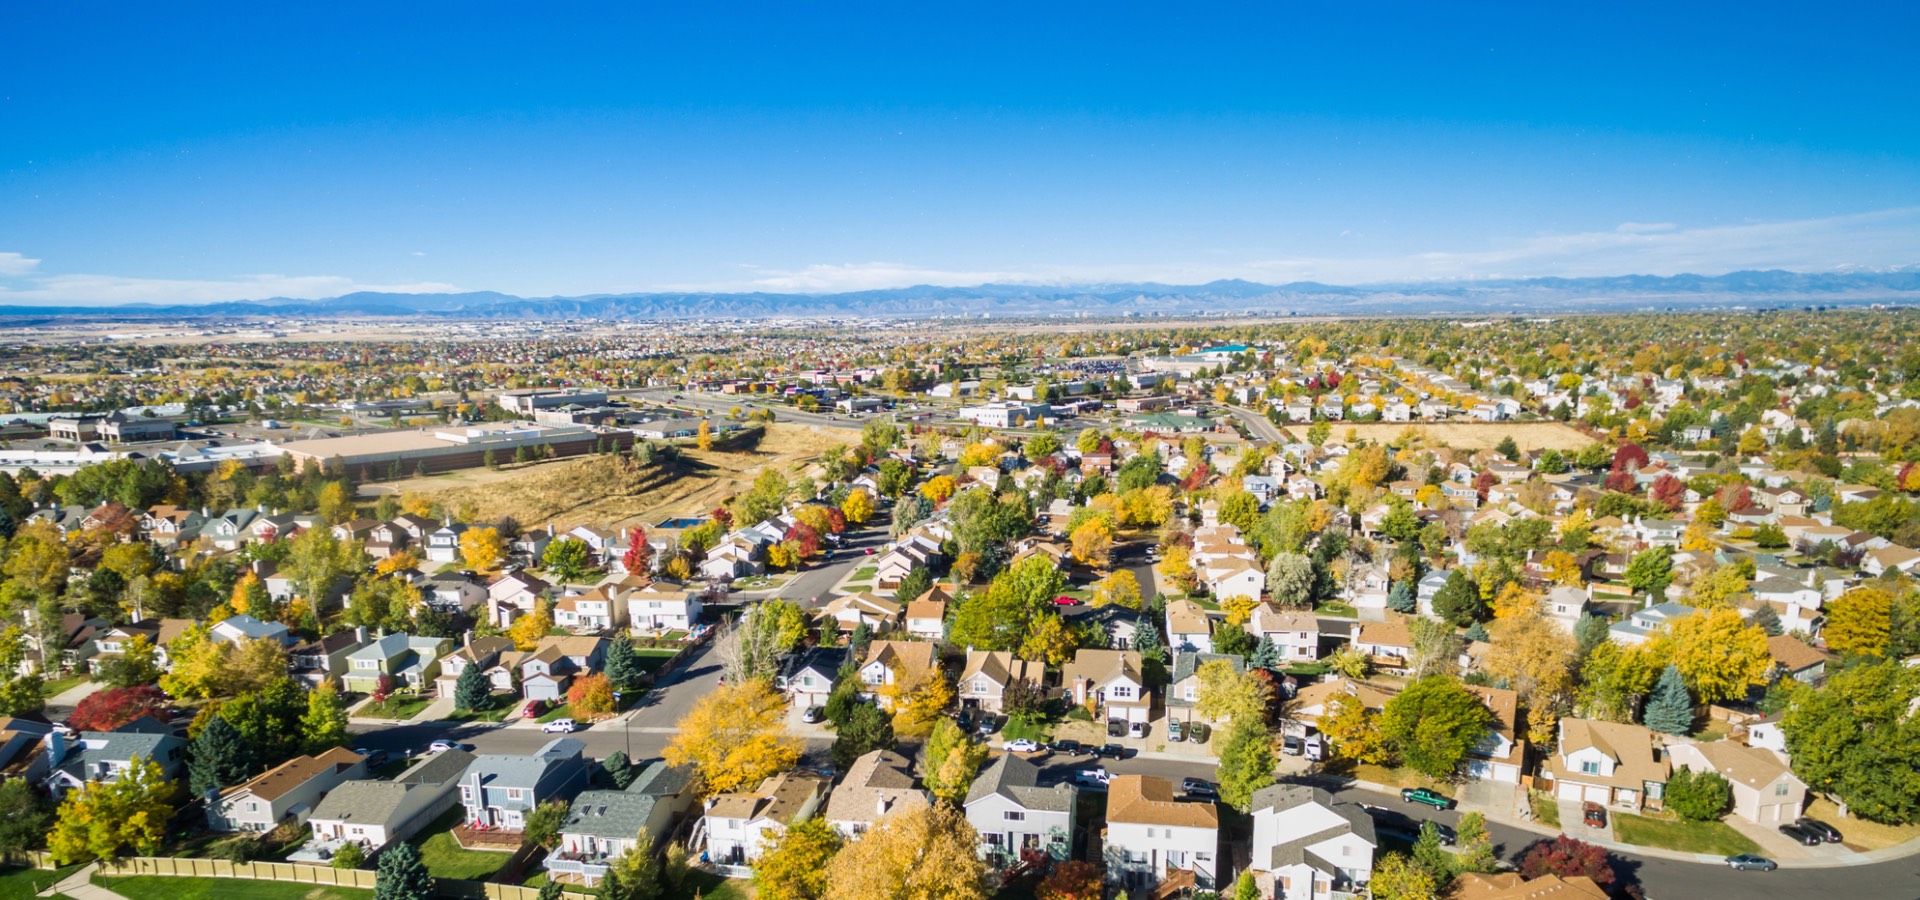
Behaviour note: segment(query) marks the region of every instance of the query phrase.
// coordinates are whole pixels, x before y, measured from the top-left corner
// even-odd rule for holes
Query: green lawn
[[[12,868],[0,870],[0,900],[26,900],[69,874],[75,867],[69,867],[59,870],[51,870]]]
[[[1613,813],[1613,826],[1616,835],[1621,842],[1679,851],[1725,856],[1743,853],[1758,853],[1762,848],[1723,822],[1693,822],[1676,819],[1671,820],[1631,814]]]
[[[491,696],[489,708],[474,711],[456,710],[447,716],[448,721],[497,723],[506,720],[515,709],[517,697],[509,692],[499,692]]]
[[[357,711],[354,715],[361,717],[381,718],[401,720],[411,719],[432,703],[432,698],[412,695],[393,695],[381,703],[369,704]]]
[[[371,900],[374,891],[367,890],[286,882],[224,878],[207,878],[156,876],[133,876],[118,878],[96,878],[96,884],[127,897],[142,900],[272,900]]]
[[[573,717],[569,704],[563,703],[553,707],[538,717],[535,721],[543,724],[559,719]]]
[[[1326,615],[1351,618],[1357,615],[1355,608],[1349,604],[1340,601],[1326,600],[1317,605],[1315,611]]]
[[[437,878],[484,881],[500,869],[512,856],[506,852],[468,850],[459,846],[450,830],[461,821],[465,808],[456,807],[429,826],[422,837],[413,841],[419,848],[423,862],[431,874]]]
[[[696,870],[691,872],[679,889],[666,894],[667,900],[691,900],[697,896],[705,900],[750,900],[752,893],[749,881],[745,879],[735,880]]]
[[[875,577],[877,573],[877,566],[865,566],[857,569],[851,577],[851,581],[868,581]]]
[[[43,681],[41,692],[44,697],[51,698],[79,686],[89,680],[89,676],[83,673],[76,673],[57,678]]]

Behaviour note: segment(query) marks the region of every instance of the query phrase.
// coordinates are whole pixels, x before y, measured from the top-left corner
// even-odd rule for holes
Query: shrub
[[[1667,807],[1682,817],[1694,821],[1709,821],[1721,818],[1731,802],[1730,785],[1720,774],[1710,771],[1697,772],[1686,768],[1678,768],[1672,774],[1665,790],[1665,800]]]

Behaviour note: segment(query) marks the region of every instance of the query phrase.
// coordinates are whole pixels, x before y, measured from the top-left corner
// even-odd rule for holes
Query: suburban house
[[[1384,670],[1405,670],[1412,653],[1412,639],[1410,629],[1405,619],[1397,615],[1392,615],[1381,621],[1366,621],[1354,623],[1351,627],[1351,646],[1368,655],[1374,666]]]
[[[489,596],[488,585],[477,576],[462,572],[450,571],[425,576],[415,581],[428,608],[453,613],[467,612],[487,601]]]
[[[1230,557],[1205,566],[1202,575],[1202,579],[1215,598],[1221,600],[1237,597],[1259,598],[1265,587],[1265,573],[1252,561],[1238,557]]]
[[[531,755],[488,754],[475,757],[460,778],[460,800],[465,809],[465,821],[472,827],[516,831],[524,828],[526,814],[543,802],[554,799],[570,800],[588,786],[593,765],[584,757],[585,745],[574,738],[560,737],[548,742]]]
[[[958,685],[958,696],[963,709],[974,709],[996,714],[1003,713],[1003,697],[1008,687],[1015,682],[1024,682],[1037,693],[1044,683],[1045,669],[1044,663],[1016,658],[1010,651],[970,651]]]
[[[1769,636],[1768,648],[1774,664],[1772,675],[1773,681],[1789,678],[1811,685],[1816,685],[1825,679],[1829,655],[1792,635]]]
[[[827,801],[824,816],[828,823],[845,838],[856,839],[882,818],[894,812],[924,808],[931,804],[930,794],[916,787],[911,762],[905,757],[891,750],[873,750],[856,759],[843,779],[833,789]]]
[[[357,843],[370,854],[392,842],[406,840],[457,804],[459,778],[476,757],[461,750],[451,750],[428,756],[389,781],[347,780],[328,792],[307,818],[313,836],[306,848],[288,858],[293,861],[325,862],[344,843]]]
[[[1129,888],[1161,888],[1182,883],[1204,890],[1214,889],[1219,838],[1219,813],[1213,802],[1176,799],[1171,781],[1154,776],[1119,775],[1109,785],[1107,820],[1104,841],[1108,880]]]
[[[830,647],[812,647],[801,653],[787,656],[783,661],[782,673],[775,679],[776,686],[788,693],[794,705],[802,709],[823,705],[831,693],[833,683],[848,654],[846,648]]]
[[[266,832],[285,821],[304,822],[326,794],[345,782],[366,777],[365,757],[348,749],[337,747],[315,756],[297,756],[241,784],[227,788],[209,803],[207,813],[209,827],[217,831]]]
[[[913,683],[917,676],[930,673],[939,678],[939,659],[934,645],[926,642],[876,640],[869,643],[866,656],[859,665],[858,678],[867,689],[863,693],[874,698],[883,709],[892,709],[893,699],[886,689],[902,682]]]
[[[1132,649],[1144,613],[1116,604],[1109,604],[1097,607],[1077,604],[1060,609],[1062,616],[1074,625],[1087,625],[1098,629],[1105,636],[1105,644],[1108,649],[1119,650]]]
[[[1203,607],[1188,599],[1175,599],[1165,604],[1165,627],[1168,646],[1176,652],[1212,652],[1212,620]]]
[[[1464,762],[1466,774],[1471,778],[1518,785],[1524,766],[1526,742],[1518,733],[1518,694],[1512,690],[1476,685],[1465,685],[1466,689],[1480,698],[1492,714],[1493,720],[1489,731],[1468,753],[1468,757]]]
[[[1070,851],[1075,827],[1077,789],[1066,782],[1043,788],[1039,784],[1040,767],[1025,759],[1008,753],[997,758],[974,779],[963,805],[968,820],[979,834],[981,855],[1003,866],[1017,860],[1022,854],[1044,852],[1056,859],[1065,859]]]
[[[472,639],[465,645],[453,650],[441,658],[441,673],[435,682],[437,694],[443,697],[453,697],[458,679],[469,666],[478,666],[487,678],[490,690],[505,691],[513,689],[512,670],[500,665],[503,655],[514,651],[512,640],[501,637],[480,637]]]
[[[1808,786],[1793,774],[1783,756],[1768,749],[1723,740],[1703,743],[1672,743],[1667,746],[1668,759],[1672,766],[1699,772],[1714,771],[1726,779],[1731,789],[1734,815],[1756,824],[1777,824],[1791,822],[1800,816],[1805,804]]]
[[[1138,652],[1082,648],[1076,651],[1075,658],[1062,669],[1062,683],[1076,704],[1092,707],[1096,717],[1145,723],[1149,720],[1151,696],[1144,683],[1141,657]]]
[[[249,640],[270,640],[286,646],[293,642],[289,628],[284,624],[277,622],[264,622],[247,614],[236,614],[213,624],[209,629],[210,638],[238,645]]]
[[[1606,900],[1610,895],[1589,877],[1546,874],[1529,880],[1514,872],[1501,872],[1492,874],[1464,873],[1456,879],[1450,897],[1454,900]]]
[[[905,611],[905,627],[908,634],[917,639],[937,642],[945,638],[945,616],[952,599],[945,591],[934,588],[907,603]]]
[[[673,768],[658,760],[647,765],[624,790],[587,790],[575,797],[560,830],[559,847],[544,862],[550,878],[567,883],[594,887],[605,874],[608,863],[643,846],[652,850],[664,847],[680,819],[688,813],[694,801],[693,778],[689,769]]]
[[[553,603],[554,626],[586,633],[596,632],[625,625],[627,610],[626,604],[616,603],[604,587],[596,587],[583,593],[567,593]]]
[[[1269,786],[1256,791],[1251,798],[1252,831],[1250,868],[1264,896],[1322,900],[1332,900],[1336,891],[1344,895],[1359,893],[1358,886],[1369,881],[1378,842],[1373,819],[1363,808],[1351,803],[1336,804],[1325,790],[1305,785],[1287,784]]]
[[[717,794],[707,798],[700,830],[704,835],[708,857],[717,863],[736,866],[750,864],[788,826],[810,818],[819,808],[829,788],[828,780],[810,774],[790,771],[767,778],[754,791]]]
[[[1174,664],[1166,690],[1165,703],[1169,719],[1184,722],[1190,722],[1201,718],[1195,708],[1200,688],[1199,668],[1209,663],[1219,661],[1228,663],[1236,673],[1245,672],[1244,659],[1237,655],[1177,651],[1174,656]]]
[[[425,535],[424,559],[430,562],[445,563],[459,562],[461,558],[460,541],[461,535],[468,529],[465,524],[449,520]]]
[[[873,634],[880,634],[891,630],[899,624],[903,607],[898,603],[865,591],[838,596],[821,608],[816,615],[823,619],[833,619],[840,633],[850,633],[864,623]]]
[[[597,672],[603,663],[607,643],[605,639],[592,636],[548,636],[541,639],[537,648],[518,662],[522,695],[529,700],[553,701],[564,697],[573,677]]]
[[[521,615],[531,614],[536,611],[539,600],[552,589],[549,583],[522,570],[504,574],[487,586],[488,619],[497,627],[505,628]]]
[[[340,680],[349,672],[349,656],[369,643],[365,628],[351,628],[338,631],[324,637],[297,645],[289,651],[290,674],[305,687],[313,688],[328,680]]]
[[[1263,603],[1255,607],[1245,629],[1256,638],[1271,641],[1275,644],[1284,663],[1311,662],[1319,658],[1319,619],[1309,611],[1285,610],[1271,603]]]
[[[698,623],[702,608],[699,593],[671,582],[656,581],[641,589],[625,594],[626,619],[630,628],[636,632],[653,633],[676,630],[689,631]]]
[[[1594,720],[1566,718],[1559,722],[1559,747],[1543,768],[1555,784],[1554,796],[1562,800],[1592,802],[1632,809],[1659,808],[1669,772],[1669,762],[1660,758],[1651,731],[1642,726]]]
[[[51,768],[46,786],[57,800],[67,791],[90,782],[111,782],[116,780],[138,760],[159,764],[164,778],[171,779],[181,774],[184,767],[187,741],[170,733],[150,733],[137,731],[83,732],[69,736],[56,730],[47,736],[47,753]]]
[[[1616,622],[1609,626],[1609,638],[1624,644],[1635,645],[1642,644],[1669,622],[1695,612],[1694,608],[1673,602],[1665,602],[1657,604],[1650,604],[1634,612],[1623,622]]]
[[[422,689],[438,677],[441,667],[441,658],[453,648],[452,640],[447,638],[419,637],[396,633],[379,638],[347,654],[348,671],[342,682],[347,690],[362,693],[372,693],[377,689],[380,678],[386,675],[392,686]]]

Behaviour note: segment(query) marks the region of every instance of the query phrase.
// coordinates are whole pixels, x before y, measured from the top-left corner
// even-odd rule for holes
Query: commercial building
[[[502,392],[497,398],[498,405],[511,412],[522,415],[530,415],[539,410],[575,405],[586,407],[605,406],[608,400],[607,392],[573,389],[526,389]]]
[[[112,444],[172,440],[176,434],[176,423],[170,419],[153,416],[130,416],[117,411],[109,414],[88,414],[56,416],[48,420],[48,431],[51,438],[78,443],[97,441]]]
[[[530,422],[510,422],[383,432],[334,438],[290,442],[282,446],[283,452],[294,459],[297,471],[310,465],[341,466],[350,473],[367,480],[426,472],[433,473],[484,466],[490,457],[497,463],[511,462],[522,449],[558,457],[583,455],[604,449],[628,449],[634,440],[633,432],[576,425],[546,425]]]

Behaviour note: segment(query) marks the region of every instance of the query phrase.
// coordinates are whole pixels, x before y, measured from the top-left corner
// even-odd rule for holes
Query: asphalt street
[[[1290,441],[1281,429],[1270,422],[1267,418],[1252,410],[1235,406],[1230,406],[1226,408],[1237,418],[1246,425],[1253,436],[1277,444],[1284,444]]]

